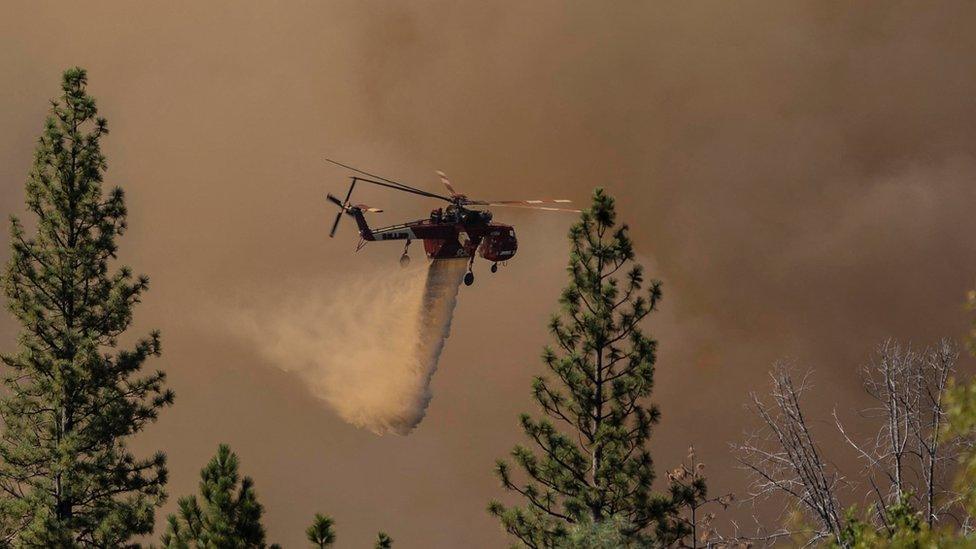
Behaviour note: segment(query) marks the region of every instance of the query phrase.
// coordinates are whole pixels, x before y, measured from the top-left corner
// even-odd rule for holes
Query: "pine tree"
[[[627,531],[631,526],[620,517],[616,516],[604,520],[599,523],[593,523],[586,517],[570,529],[568,539],[564,542],[560,542],[559,547],[567,549],[638,549],[638,544],[622,533]]]
[[[166,460],[161,452],[148,459],[137,459],[127,448],[127,440],[157,418],[158,409],[172,403],[173,393],[165,389],[163,372],[141,373],[144,362],[161,350],[157,331],[128,349],[120,349],[117,340],[131,324],[133,308],[147,288],[147,277],[134,277],[129,267],[109,267],[116,258],[116,239],[126,229],[126,208],[122,189],[116,188],[105,194],[101,186],[107,165],[99,140],[108,133],[106,119],[98,117],[95,101],[87,92],[86,71],[76,68],[64,72],[61,97],[53,100],[26,185],[26,207],[36,218],[36,231],[32,236],[17,218],[11,219],[12,256],[2,279],[10,310],[21,325],[18,353],[1,355],[5,368],[0,412],[5,429],[0,444],[0,515],[4,520],[6,542],[15,546],[116,546],[153,529],[155,509],[165,500]]]
[[[568,270],[570,282],[561,295],[562,315],[554,315],[548,327],[558,347],[546,347],[542,358],[555,380],[540,376],[533,381],[533,396],[548,417],[536,420],[524,413],[520,418],[521,427],[539,451],[519,445],[511,453],[527,478],[523,484],[514,481],[509,463],[500,459],[495,469],[504,487],[520,495],[526,504],[510,508],[493,501],[488,510],[499,518],[506,531],[530,548],[563,546],[572,527],[581,523],[599,524],[612,520],[626,525],[622,533],[629,542],[663,544],[678,535],[672,529],[677,503],[650,490],[654,477],[651,456],[645,447],[653,426],[659,419],[659,409],[645,402],[653,386],[656,342],[642,333],[639,325],[656,307],[661,297],[661,284],[654,280],[645,292],[643,267],[634,262],[634,252],[626,225],[617,226],[613,199],[601,189],[594,191],[592,205],[570,230],[571,253]]]
[[[383,532],[379,532],[377,540],[374,546],[375,549],[391,549],[393,544],[393,540],[390,536]]]
[[[321,549],[331,545],[335,542],[336,536],[334,529],[334,523],[331,518],[320,514],[316,514],[312,524],[306,531],[306,535],[309,541],[315,546]]]
[[[179,548],[236,549],[265,547],[265,532],[261,522],[263,507],[257,500],[253,482],[250,477],[240,477],[238,458],[226,444],[220,444],[217,453],[201,472],[200,499],[195,496],[180,498],[178,514],[168,516],[168,528],[161,540],[165,548]]]

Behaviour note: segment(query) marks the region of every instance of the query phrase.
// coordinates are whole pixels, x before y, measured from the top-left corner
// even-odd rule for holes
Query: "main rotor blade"
[[[390,188],[430,198],[435,198],[449,202],[453,202],[453,199],[440,195],[421,190],[378,181],[356,177],[357,181],[367,182],[376,185]]]
[[[485,203],[483,205],[520,208],[538,210],[580,213],[582,210],[577,209],[554,207],[539,205],[532,205],[513,203],[503,203],[499,202],[497,203]],[[477,203],[474,204],[482,205]]]
[[[572,201],[567,199],[538,199],[536,200],[512,200],[494,201],[491,203],[498,204],[526,204],[530,205],[552,203],[556,203],[565,204],[572,203]]]
[[[529,206],[542,206],[550,204],[571,204],[572,200],[562,199],[541,199],[537,200],[502,200],[494,201],[472,200],[467,200],[465,203],[475,205],[498,205]]]
[[[439,176],[441,181],[448,190],[452,197],[456,197],[459,195],[455,189],[446,175],[443,171],[438,171],[436,172]]]
[[[328,200],[336,205],[342,209],[344,209],[344,204],[336,197],[330,193],[328,193],[327,196],[327,200]]]
[[[409,192],[423,196],[445,200],[451,202],[450,198],[439,195],[393,180],[377,175],[359,169],[325,157],[326,161],[349,170],[380,180],[381,181],[369,180],[360,178],[358,180]]]

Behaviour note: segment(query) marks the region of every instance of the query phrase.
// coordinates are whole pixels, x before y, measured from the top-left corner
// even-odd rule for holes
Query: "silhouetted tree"
[[[569,284],[561,295],[562,314],[553,316],[549,326],[556,345],[545,349],[542,357],[553,378],[537,377],[533,384],[533,396],[548,417],[537,420],[524,413],[520,418],[521,426],[538,451],[518,445],[511,454],[527,478],[523,483],[513,478],[508,462],[499,460],[496,470],[504,487],[524,498],[524,506],[509,507],[494,501],[488,507],[510,534],[529,547],[555,547],[563,544],[574,526],[587,521],[598,527],[608,520],[619,521],[626,541],[663,544],[684,533],[684,525],[673,520],[679,502],[651,491],[655,474],[646,444],[660,413],[656,407],[645,402],[653,387],[656,342],[643,334],[639,325],[655,308],[661,297],[660,282],[653,281],[645,291],[643,267],[633,261],[635,256],[626,225],[617,225],[614,200],[601,189],[595,190],[592,205],[570,230]]]
[[[238,458],[226,444],[220,444],[217,453],[201,472],[200,499],[195,496],[180,498],[178,514],[168,516],[168,528],[162,539],[163,546],[169,548],[195,548],[220,549],[265,548],[265,532],[261,522],[263,508],[257,500],[252,479],[247,476],[240,478]]]
[[[315,546],[322,549],[333,544],[336,538],[333,519],[321,514],[316,514],[312,523],[306,531],[307,539]]]
[[[377,540],[374,546],[375,549],[390,549],[393,544],[393,540],[390,536],[383,532],[379,532]]]
[[[126,229],[126,208],[122,189],[116,188],[104,194],[102,184],[107,164],[99,142],[108,131],[105,119],[98,117],[95,101],[87,92],[86,71],[77,67],[63,73],[62,94],[53,100],[26,184],[26,206],[36,219],[36,228],[29,232],[16,217],[11,222],[12,255],[2,280],[9,308],[21,325],[18,353],[1,355],[5,366],[0,414],[4,425],[0,446],[0,513],[4,519],[6,544],[56,547],[124,545],[131,537],[152,532],[155,509],[165,500],[166,458],[161,452],[148,459],[138,459],[127,449],[127,440],[157,418],[158,409],[172,403],[173,393],[164,388],[165,373],[141,373],[146,358],[160,353],[159,333],[137,341],[132,349],[120,349],[117,340],[132,323],[133,308],[149,285],[146,276],[134,277],[129,267],[109,268],[116,257],[116,239]]]

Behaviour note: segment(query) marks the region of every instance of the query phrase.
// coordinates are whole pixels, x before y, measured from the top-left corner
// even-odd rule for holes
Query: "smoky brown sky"
[[[178,400],[137,442],[140,450],[163,449],[170,455],[172,499],[195,490],[198,470],[220,442],[230,442],[257,483],[272,541],[301,547],[304,528],[316,511],[335,516],[342,547],[364,546],[383,528],[403,547],[490,547],[507,542],[484,505],[501,494],[490,469],[518,438],[516,413],[530,408],[529,385],[564,276],[566,216],[497,210],[496,217],[517,227],[520,255],[495,276],[479,263],[477,284],[463,289],[425,420],[410,437],[380,436],[344,424],[294,376],[271,365],[248,340],[227,329],[227,308],[267,303],[269,295],[299,296],[397,267],[398,247],[375,245],[355,255],[353,229],[344,225],[334,241],[325,237],[332,213],[322,195],[344,189],[346,174],[323,163],[324,154],[436,191],[435,169],[443,169],[465,193],[492,199],[561,195],[584,203],[593,186],[603,185],[617,198],[621,217],[631,225],[641,260],[666,284],[664,309],[647,327],[661,342],[655,398],[664,414],[651,448],[662,471],[694,443],[708,462],[714,491],[742,490],[744,482],[725,449],[750,425],[742,406],[749,390],[762,388],[770,361],[788,355],[816,369],[811,413],[823,418],[835,404],[842,412],[858,402],[856,372],[880,338],[891,335],[923,344],[965,330],[962,294],[975,283],[976,37],[971,31],[976,6],[967,2],[890,3],[792,2],[605,3],[573,2],[269,2],[265,3],[119,2],[88,4],[5,2],[0,29],[0,211],[20,215],[32,148],[64,67],[83,65],[112,133],[102,142],[110,164],[107,181],[127,189],[131,228],[122,241],[121,259],[152,278],[152,288],[137,313],[136,330],[162,329],[165,355],[155,363],[167,371]],[[365,189],[360,196],[392,223],[423,213],[432,203]],[[0,320],[1,345],[10,350],[17,327],[7,318]]]

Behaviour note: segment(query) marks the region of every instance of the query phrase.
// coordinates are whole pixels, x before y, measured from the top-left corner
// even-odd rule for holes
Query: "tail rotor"
[[[333,224],[331,228],[329,236],[330,238],[334,237],[338,225],[343,213],[347,212],[349,200],[356,184],[356,178],[352,177],[351,183],[344,201],[339,201],[336,197],[331,194],[326,195],[328,200],[339,206],[340,210],[337,214]]]
[[[360,204],[350,205],[349,201],[355,181],[354,179],[347,195],[345,201],[341,201],[331,193],[327,194],[327,200],[338,206],[340,210],[337,214],[329,234],[330,238],[334,237],[339,223],[344,213],[353,216],[364,212],[375,213],[383,212],[383,209],[371,207],[365,204]]]
[[[327,194],[327,199],[335,204],[339,207],[339,211],[336,216],[328,237],[332,238],[336,232],[339,223],[341,219],[343,214],[346,210],[346,205],[337,198],[331,194]]]
[[[348,191],[345,200],[340,201],[337,197],[331,194],[327,194],[327,200],[338,206],[340,210],[337,214],[334,221],[329,234],[330,238],[334,237],[340,220],[341,220],[343,213],[354,216],[358,213],[366,212],[377,213],[384,211],[382,209],[376,208],[363,204],[350,205],[350,198],[358,178],[353,177]]]

